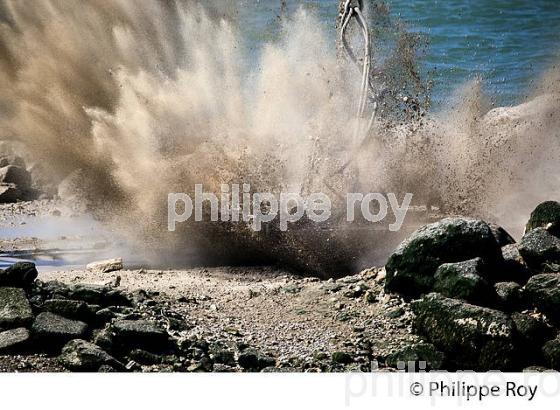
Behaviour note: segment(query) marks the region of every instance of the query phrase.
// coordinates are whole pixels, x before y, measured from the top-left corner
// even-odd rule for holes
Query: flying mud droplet
[[[429,115],[421,107],[426,90],[410,79],[417,91],[403,95],[403,77],[415,76],[412,36],[398,36],[391,56],[377,61],[379,87],[387,88],[386,106],[363,147],[352,133],[359,76],[347,75],[350,69],[339,64],[336,50],[316,16],[302,9],[283,21],[282,35],[276,42],[264,45],[257,62],[248,60],[236,27],[234,7],[223,2],[167,1],[133,2],[129,1],[37,2],[28,8],[23,1],[0,0],[0,136],[22,141],[35,157],[42,161],[60,181],[71,174],[90,207],[105,222],[125,232],[157,263],[253,263],[277,261],[311,273],[335,277],[381,260],[397,241],[408,233],[405,228],[392,239],[370,226],[348,226],[339,217],[320,227],[303,220],[283,234],[273,227],[260,236],[241,224],[187,223],[171,235],[166,229],[168,192],[193,193],[195,184],[202,184],[207,192],[219,193],[221,185],[249,183],[255,192],[323,192],[331,197],[335,210],[342,207],[340,199],[349,192],[373,192],[414,193],[416,204],[435,205],[447,213],[468,213],[491,218],[507,227],[518,225],[516,218],[527,213],[539,201],[558,197],[559,129],[558,74],[553,70],[547,77],[546,85],[522,106],[490,110],[477,84],[468,84],[446,111]],[[350,166],[337,176],[332,174],[355,153]],[[383,19],[382,10],[370,10],[377,18]],[[411,115],[395,115],[405,107]],[[414,227],[414,218],[404,221]]]

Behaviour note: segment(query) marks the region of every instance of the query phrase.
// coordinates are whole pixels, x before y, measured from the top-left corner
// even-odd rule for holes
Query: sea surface
[[[459,85],[473,78],[481,78],[484,89],[497,105],[510,105],[520,102],[530,91],[532,82],[539,78],[543,71],[560,61],[560,0],[386,0],[391,16],[403,22],[407,31],[421,33],[428,40],[428,46],[419,61],[421,72],[433,81],[432,99],[435,107],[441,107]],[[275,40],[279,32],[280,0],[241,0],[239,12],[242,31],[252,52],[257,53],[261,43]],[[338,0],[285,0],[288,15],[299,7],[304,7],[317,13],[334,42]]]

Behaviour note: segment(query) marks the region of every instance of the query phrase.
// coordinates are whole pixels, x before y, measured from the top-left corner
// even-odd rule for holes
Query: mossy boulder
[[[413,328],[416,333],[424,336],[439,349],[446,353],[450,363],[460,369],[481,371],[496,370],[507,370],[512,368],[514,346],[513,342],[514,328],[512,320],[503,312],[466,303],[462,301],[445,297],[435,293],[431,293],[422,299],[412,302],[412,309],[416,316],[413,321]]]
[[[550,232],[556,235],[560,235],[560,203],[556,201],[547,201],[538,205],[533,211],[530,216],[530,218],[526,225],[526,232],[529,232],[539,227],[548,228]]]
[[[560,274],[553,273],[533,275],[524,288],[524,299],[529,306],[534,307],[543,313],[556,325],[560,325]]]
[[[462,218],[447,218],[435,223],[424,226],[416,231],[396,249],[387,262],[386,269],[387,274],[385,287],[388,292],[396,292],[408,299],[416,297],[431,291],[435,280],[434,276],[438,267],[444,263],[460,262],[479,257],[491,268],[497,265],[503,260],[500,247],[489,225],[483,221],[479,220]]]
[[[442,264],[437,270],[434,276],[435,280],[433,290],[447,297],[460,299],[477,304],[487,305],[493,303],[494,299],[494,293],[490,284],[482,277],[484,270],[484,263],[480,257],[463,262],[449,263]]]
[[[519,245],[519,253],[530,268],[537,270],[541,269],[544,264],[556,264],[560,263],[560,238],[553,235],[544,228],[539,227],[532,230],[523,236]]]
[[[87,324],[80,321],[72,320],[63,317],[49,312],[43,312],[37,316],[32,326],[32,334],[35,342],[45,350],[55,350],[61,347],[69,341],[73,339],[82,339],[86,337],[88,329]]]

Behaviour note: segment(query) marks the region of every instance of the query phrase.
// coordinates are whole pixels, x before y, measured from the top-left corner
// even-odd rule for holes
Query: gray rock
[[[122,292],[106,286],[79,284],[68,287],[67,296],[69,299],[81,300],[89,304],[96,304],[104,307],[111,306],[131,306],[131,301],[127,295]]]
[[[414,298],[431,291],[434,283],[434,276],[438,267],[444,263],[460,262],[478,257],[481,257],[488,266],[492,267],[502,261],[501,250],[489,226],[485,222],[478,220],[458,218],[448,218],[436,223],[424,226],[415,232],[396,249],[387,262],[385,287],[387,291],[400,293],[406,298]]]
[[[513,359],[512,354],[514,350],[513,341],[514,329],[512,320],[503,312],[483,307],[468,304],[458,300],[447,298],[438,294],[432,293],[419,300],[412,302],[411,307],[416,316],[413,321],[413,328],[415,332],[424,336],[439,349],[446,353],[448,359],[461,369],[481,371],[494,370],[505,370],[511,368]]]
[[[0,288],[0,328],[13,328],[27,325],[33,321],[33,313],[31,307],[24,290],[20,288]]]
[[[131,298],[134,306],[137,306],[142,304],[150,300],[151,299],[150,297],[145,290],[141,289],[136,289],[138,290],[133,291],[131,295]]]
[[[334,353],[333,351],[331,358],[333,363],[338,364],[349,364],[354,362],[353,357],[349,353],[341,351],[335,351]]]
[[[43,282],[37,279],[34,284],[33,291],[44,299],[55,299],[68,298],[68,285],[62,283],[57,281],[51,281]]]
[[[2,332],[0,332],[0,354],[5,354],[17,352],[26,345],[29,340],[30,336],[29,331],[25,328],[16,328],[18,329],[13,329]]]
[[[540,269],[543,264],[547,263],[560,264],[560,238],[553,235],[544,228],[535,228],[523,236],[519,245],[519,252],[529,267],[535,269]]]
[[[0,287],[29,287],[34,282],[38,275],[35,264],[27,262],[18,262],[5,269],[0,271]]]
[[[531,275],[531,273],[519,251],[518,244],[512,244],[502,247],[502,255],[504,260],[502,270],[501,277],[507,280],[516,282],[522,285],[525,284]]]
[[[545,361],[546,365],[552,369],[560,371],[560,338],[556,338],[545,343],[542,349],[542,351]]]
[[[128,357],[132,360],[142,365],[151,365],[158,364],[162,362],[162,357],[156,354],[146,351],[142,349],[134,349],[129,353]]]
[[[32,333],[34,337],[41,345],[46,350],[50,350],[55,349],[73,339],[82,339],[86,336],[88,328],[86,323],[79,321],[71,320],[49,312],[43,312],[37,316],[32,326]]]
[[[115,342],[114,344],[113,334],[110,329],[110,327],[105,327],[107,328],[102,329],[94,334],[93,341],[96,345],[100,346],[103,350],[112,351],[115,347]]]
[[[216,363],[222,364],[233,367],[236,365],[234,353],[233,351],[228,349],[221,346],[211,346],[209,350],[210,358]]]
[[[71,371],[92,372],[100,370],[100,366],[109,366],[114,369],[124,369],[124,365],[96,345],[81,339],[75,339],[67,343],[62,350],[62,352],[58,359],[63,366]]]
[[[555,235],[560,235],[560,203],[556,201],[547,201],[540,204],[534,209],[526,226],[526,232],[529,232],[539,227],[546,228],[548,227],[549,231]]]
[[[402,307],[396,307],[386,311],[385,316],[391,319],[396,319],[403,316],[406,312],[405,311]]]
[[[61,299],[52,299],[44,302],[43,306],[44,310],[64,317],[70,319],[80,320],[86,322],[90,321],[93,316],[91,310],[85,302],[75,300]]]
[[[369,288],[365,283],[361,282],[350,285],[349,288],[342,294],[346,297],[351,298],[358,298],[363,296]]]
[[[524,354],[519,359],[528,365],[536,363],[541,361],[541,348],[545,342],[554,337],[554,329],[546,323],[542,317],[537,316],[527,313],[522,313],[514,312],[511,317],[515,328],[515,343],[518,350]]]
[[[167,333],[154,321],[142,320],[118,320],[112,323],[111,328],[114,342],[121,347],[128,348],[143,348],[149,350],[161,350],[168,347],[169,341]]]
[[[454,263],[446,263],[441,265],[437,270],[434,276],[435,280],[433,290],[451,298],[455,298],[462,299],[477,304],[482,304],[487,305],[493,302],[493,292],[491,287],[487,281],[481,276],[484,275],[484,261],[480,258],[476,258],[467,261]]]
[[[260,371],[266,367],[275,366],[276,362],[275,358],[267,355],[255,349],[249,348],[239,354],[238,360],[239,366],[246,370],[255,371]]]
[[[93,262],[86,265],[86,269],[93,272],[100,273],[107,273],[115,271],[122,270],[123,268],[123,263],[122,258],[115,258],[106,260]]]
[[[193,361],[187,368],[186,370],[189,372],[209,372],[213,371],[213,364],[209,357],[204,356],[198,360]]]
[[[396,368],[407,368],[409,362],[413,362],[417,363],[424,362],[425,365],[423,370],[437,370],[441,369],[444,363],[445,357],[444,353],[440,352],[434,345],[430,343],[420,342],[403,348],[388,355],[386,359],[386,364],[391,367]]]
[[[522,296],[521,287],[518,283],[514,282],[499,282],[494,285],[495,293],[497,297],[497,306],[502,310],[509,312],[517,310],[521,310],[523,306],[523,301]]]
[[[548,274],[541,274],[533,276],[528,282],[524,288],[524,298],[529,305],[537,308],[549,318],[555,325],[560,325],[560,274],[554,273],[550,273]]]
[[[103,323],[108,322],[113,319],[119,317],[123,318],[124,316],[133,314],[135,312],[132,308],[124,306],[112,306],[105,308],[101,309],[96,312],[96,321]]]

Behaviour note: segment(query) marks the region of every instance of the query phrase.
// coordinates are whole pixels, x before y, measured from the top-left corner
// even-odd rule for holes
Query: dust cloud
[[[355,229],[335,220],[325,229],[312,227],[258,236],[245,227],[219,224],[187,223],[177,233],[166,232],[167,193],[174,192],[194,193],[194,184],[203,184],[205,192],[220,192],[221,184],[249,183],[253,192],[324,192],[332,198],[336,210],[346,192],[412,192],[417,205],[437,206],[443,213],[481,216],[515,229],[521,222],[541,199],[559,199],[560,117],[558,70],[548,72],[524,105],[492,109],[476,82],[463,86],[440,113],[423,113],[409,120],[380,113],[368,138],[356,140],[354,129],[356,97],[361,78],[337,58],[336,50],[318,17],[302,9],[283,21],[280,39],[261,48],[258,61],[249,61],[238,31],[234,2],[94,0],[79,2],[68,0],[1,0],[0,11],[0,136],[24,143],[32,156],[43,164],[58,182],[71,175],[91,210],[106,223],[126,233],[155,261],[169,263],[237,263],[278,261],[304,271],[338,276],[368,264],[379,263],[393,242],[384,240],[384,233],[362,227]],[[410,58],[410,51],[400,43],[398,48]]]

